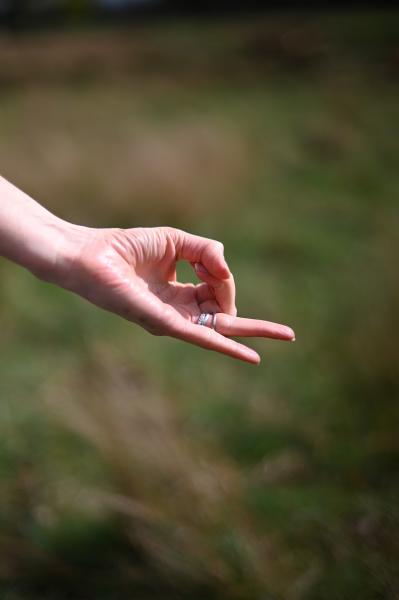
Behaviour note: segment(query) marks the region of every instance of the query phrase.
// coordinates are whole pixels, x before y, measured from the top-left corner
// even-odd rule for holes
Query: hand
[[[235,303],[235,287],[233,277],[224,258],[222,244],[168,227],[128,229],[92,229],[69,224],[55,216],[5,179],[0,176],[0,254],[28,269],[37,276],[73,291],[97,305],[141,325],[155,335],[169,335],[255,364],[260,362],[260,356],[255,351],[233,340],[229,336],[260,336],[291,340],[295,338],[291,328],[265,321],[238,318]],[[191,262],[202,282],[198,285],[177,283],[176,278],[176,262],[181,259]],[[211,323],[217,329],[197,323],[200,313],[214,313],[217,323],[212,319]]]
[[[87,299],[96,305],[140,325],[154,335],[167,335],[255,364],[260,363],[260,357],[255,351],[231,339],[230,336],[255,336],[294,340],[294,333],[289,327],[260,320],[238,318],[235,303],[235,283],[223,254],[223,245],[219,242],[189,234],[183,231],[167,227],[152,228],[120,229],[98,229],[74,228],[69,240],[69,261],[63,260],[62,278],[57,283]],[[185,260],[191,263],[202,283],[196,285],[189,283],[184,284],[176,281],[176,264],[178,260]],[[210,326],[198,326],[198,318],[201,313],[216,313],[216,331]]]

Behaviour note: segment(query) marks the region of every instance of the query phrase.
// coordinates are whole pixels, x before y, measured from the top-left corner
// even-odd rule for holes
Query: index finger
[[[222,310],[229,314],[236,314],[235,299],[235,291],[234,280],[224,256],[224,249],[223,244],[218,241],[198,236],[176,229],[169,230],[175,245],[176,258],[189,261],[193,266],[198,265],[199,271],[195,266],[198,275],[202,280],[210,284],[216,291],[217,298]]]
[[[230,270],[224,257],[224,247],[221,242],[199,236],[177,229],[172,229],[170,232],[173,238],[175,245],[177,258],[186,260],[192,263],[202,263],[213,277],[220,279],[227,279],[230,275]]]
[[[228,279],[219,280],[212,276],[201,263],[193,263],[197,275],[202,281],[207,283],[214,291],[215,298],[222,310],[226,313],[234,316],[238,313],[235,304],[235,297],[236,295],[234,278],[231,274]]]

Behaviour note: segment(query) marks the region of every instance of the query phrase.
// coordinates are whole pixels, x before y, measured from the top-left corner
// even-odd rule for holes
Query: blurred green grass
[[[167,339],[155,338],[4,262],[0,264],[0,395],[0,588],[3,598],[163,598],[394,599],[399,595],[398,352],[397,344],[399,291],[397,273],[399,209],[398,17],[395,12],[297,17],[278,15],[255,21],[156,25],[132,30],[41,34],[15,41],[4,39],[0,62],[0,152],[2,173],[65,219],[95,226],[171,225],[222,240],[237,283],[239,313],[292,324],[298,341],[290,345],[262,340],[253,343],[264,359],[259,369]],[[189,267],[181,266],[182,278],[193,279]]]

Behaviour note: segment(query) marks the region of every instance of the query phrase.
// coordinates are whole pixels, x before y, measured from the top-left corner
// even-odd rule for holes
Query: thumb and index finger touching
[[[204,282],[209,284],[214,290],[216,300],[223,312],[235,316],[237,313],[235,302],[235,285],[233,276],[224,257],[224,247],[221,242],[198,236],[179,230],[175,230],[175,237],[176,257],[190,262],[194,268],[198,277]]]
[[[194,267],[199,278],[214,289],[215,299],[223,313],[236,317],[237,312],[235,301],[235,286],[234,279],[224,257],[224,247],[220,242],[187,233],[179,230],[174,231],[175,238],[176,258],[189,261]],[[183,319],[173,333],[175,337],[210,350],[213,350],[250,363],[256,364],[260,363],[260,357],[255,351],[243,344],[228,338],[212,329],[202,327]]]
[[[211,328],[199,327],[195,324],[185,321],[183,326],[177,333],[177,337],[206,348],[218,351],[236,358],[252,363],[259,364],[260,356],[251,348],[234,340],[230,336],[245,336],[266,337],[285,340],[295,340],[295,335],[292,329],[284,325],[253,319],[238,318],[235,303],[235,288],[234,279],[224,257],[224,248],[222,243],[179,231],[176,257],[189,261],[193,266],[199,278],[214,290],[215,298],[221,309],[222,314],[218,314],[218,332]]]

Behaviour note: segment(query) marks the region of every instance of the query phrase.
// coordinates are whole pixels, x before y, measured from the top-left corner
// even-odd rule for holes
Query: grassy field
[[[288,323],[298,334],[295,345],[263,340],[253,342],[264,362],[257,368],[171,340],[155,337],[52,286],[44,284],[11,263],[0,262],[0,597],[5,600],[122,600],[215,598],[221,600],[393,600],[399,597],[399,438],[398,434],[399,216],[399,19],[395,12],[295,17],[281,14],[238,22],[180,22],[109,31],[38,33],[16,39],[0,38],[0,172],[66,220],[102,227],[170,225],[222,240],[237,283],[239,314]],[[181,278],[194,279],[189,267],[181,265]]]

